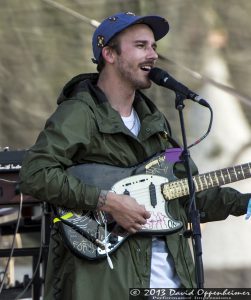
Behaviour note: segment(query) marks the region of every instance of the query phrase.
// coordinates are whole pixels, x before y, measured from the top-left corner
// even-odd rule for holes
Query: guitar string
[[[144,187],[144,188],[133,189],[128,192],[131,193],[139,195],[148,194],[149,194],[149,192],[148,187]],[[161,190],[161,185],[155,185],[156,193],[158,188],[158,191]],[[179,188],[175,188],[179,190],[184,190],[184,188],[188,188],[188,187],[186,184],[185,187],[183,186]],[[116,187],[115,188],[116,190]]]
[[[147,188],[146,186],[146,188],[142,188],[136,189],[129,191],[131,197],[132,196],[136,198],[139,197],[148,196],[150,192]],[[161,190],[161,186],[159,185],[155,185],[156,193],[157,195],[157,193],[161,193],[162,197],[163,196]]]
[[[213,187],[214,186],[218,186],[226,184],[225,179],[226,181],[226,175],[224,176],[224,169],[220,170],[221,172],[221,178],[224,182],[221,184],[219,184],[218,176],[215,176],[215,171],[207,173],[194,176],[195,190],[196,192]],[[174,186],[171,187],[175,181],[167,182],[163,184],[168,185],[169,185],[170,191],[173,190],[179,195],[175,196],[175,198],[169,199],[165,199],[165,197],[162,192],[161,190],[160,192],[162,196],[163,196],[165,200],[173,200],[181,196],[184,196],[189,194],[189,189],[187,179],[183,178],[185,179],[180,179],[180,186],[172,187]],[[138,197],[141,197],[147,195],[149,195],[149,190],[147,190],[147,187],[143,187],[145,188],[140,188],[131,190],[131,195],[132,193],[134,194],[130,196]],[[235,168],[234,171],[229,168],[228,169],[228,176],[231,181],[231,182],[236,180],[232,179],[232,175],[235,175],[237,177],[238,173],[237,175]],[[248,178],[250,174],[246,174],[244,171],[243,179]],[[154,185],[156,189],[161,189],[161,185]],[[116,190],[116,185],[115,188]]]
[[[206,174],[202,174],[198,175],[198,178],[196,175],[195,184],[199,186],[201,185],[202,187],[202,189],[195,190],[197,191],[212,187],[212,184],[214,187],[215,183],[217,186],[220,185],[216,180],[215,178],[211,177],[212,176],[208,173],[204,173]],[[181,186],[175,187],[176,190],[183,190],[188,188],[188,184],[186,179],[181,179]],[[134,189],[131,191],[137,193],[144,192],[147,187],[143,187],[145,188]],[[233,172],[229,171],[230,175],[237,175],[236,172]],[[166,185],[170,185],[173,184],[173,180],[172,182],[168,182],[164,184]],[[159,188],[162,186],[160,185],[155,185],[155,187]],[[212,180],[213,184],[211,183],[210,183],[209,179]],[[225,177],[221,179],[225,180]],[[231,181],[233,180],[231,177]],[[183,180],[183,185],[182,183]],[[245,179],[244,177],[243,179]],[[173,186],[172,188],[174,188]],[[224,173],[223,174],[224,176]]]
[[[204,175],[206,174],[200,174],[202,175],[198,176],[197,181],[195,178],[195,185],[196,191],[200,191],[211,187],[221,185],[213,178],[210,177],[208,178],[212,180],[212,182],[209,181],[207,176]],[[169,185],[169,188],[171,189],[176,189],[176,191],[185,193],[186,195],[189,191],[188,190],[188,184],[187,179],[181,179],[180,182],[180,186],[174,187],[170,187],[173,183],[173,181],[164,183],[165,185]],[[146,191],[147,187],[143,187],[145,188],[132,189],[131,192],[136,193],[137,193],[139,196],[141,192],[145,192],[147,193],[149,191]],[[154,184],[155,188],[161,189],[161,185],[155,185]]]

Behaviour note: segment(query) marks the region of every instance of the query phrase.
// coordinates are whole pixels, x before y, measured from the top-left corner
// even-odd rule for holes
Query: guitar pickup
[[[156,190],[155,185],[151,182],[150,186],[149,184],[149,188],[150,198],[151,204],[155,209],[155,207],[157,204]]]

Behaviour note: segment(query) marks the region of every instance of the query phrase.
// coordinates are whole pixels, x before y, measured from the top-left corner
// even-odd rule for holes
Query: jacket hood
[[[97,82],[98,78],[98,73],[89,73],[85,74],[80,74],[74,77],[68,82],[66,83],[61,92],[57,100],[58,105],[63,102],[67,100],[69,100],[73,98],[78,98],[78,94],[85,91],[89,91],[88,84],[87,86],[87,81],[90,81],[95,84]]]
[[[80,74],[74,77],[63,87],[62,91],[57,100],[58,105],[65,101],[70,100],[79,100],[85,102],[95,114],[97,122],[101,121],[103,130],[108,130],[112,129],[108,126],[110,118],[117,118],[114,114],[115,111],[110,109],[109,103],[103,91],[96,86],[98,79],[99,73],[88,73],[86,74]],[[165,126],[163,124],[169,124],[168,123],[152,101],[138,89],[135,94],[134,104],[133,104],[140,118],[141,122],[148,122],[148,118],[150,115],[152,120],[155,120],[156,128],[157,132],[159,127],[160,122],[163,126],[161,128],[162,131]],[[167,132],[171,133],[169,125],[167,127]],[[103,122],[105,117],[108,122]],[[109,127],[109,129],[104,129],[104,126]]]

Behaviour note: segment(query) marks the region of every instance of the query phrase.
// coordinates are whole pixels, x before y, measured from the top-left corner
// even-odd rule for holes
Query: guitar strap
[[[182,152],[183,148],[177,141],[172,138],[170,134],[166,131],[164,131],[160,133],[161,137],[167,140],[172,146],[171,148],[167,149],[166,149],[165,153],[167,161],[174,163],[173,170],[174,168],[174,173],[177,178],[184,178],[185,167],[184,162],[181,156],[182,156]],[[198,174],[198,170],[197,167],[192,159],[190,159],[191,168],[192,170],[192,174],[194,175]],[[170,127],[167,120],[166,121],[167,126],[169,133],[170,131],[169,129]]]
[[[182,148],[171,136],[167,134],[167,138],[170,143],[171,143],[173,147],[182,149]]]
[[[166,149],[166,152],[165,150],[167,160],[174,163],[174,165],[173,167],[175,176],[180,179],[180,178],[184,178],[185,167],[184,162],[182,158],[183,147],[181,146],[180,146],[166,131],[162,133],[166,135],[165,139],[166,138],[168,140],[173,147],[174,148]],[[193,176],[198,174],[198,169],[194,161],[190,158],[189,160]]]
[[[160,133],[160,135],[162,138],[167,140],[173,147],[174,148],[178,148],[182,149],[182,147],[178,144],[179,143],[175,141],[167,131],[164,131]]]
[[[171,145],[175,148],[179,148],[182,149],[182,148],[178,143],[177,141],[172,138],[172,132],[171,127],[167,119],[163,113],[164,120],[165,118],[166,130],[164,131],[160,134],[162,138],[163,138],[169,141]]]

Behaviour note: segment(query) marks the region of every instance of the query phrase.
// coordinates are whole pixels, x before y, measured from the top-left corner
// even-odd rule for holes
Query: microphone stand
[[[181,155],[181,158],[184,163],[187,175],[188,184],[189,188],[189,216],[191,221],[192,227],[188,234],[184,234],[185,237],[192,237],[195,264],[196,276],[197,288],[204,288],[204,274],[202,256],[201,232],[200,223],[200,216],[199,212],[196,207],[195,196],[195,189],[193,180],[189,161],[190,155],[187,145],[187,142],[184,121],[183,110],[185,106],[183,102],[187,98],[181,93],[175,91],[176,97],[175,102],[175,106],[179,113],[180,123],[182,135],[183,145],[183,151]]]

